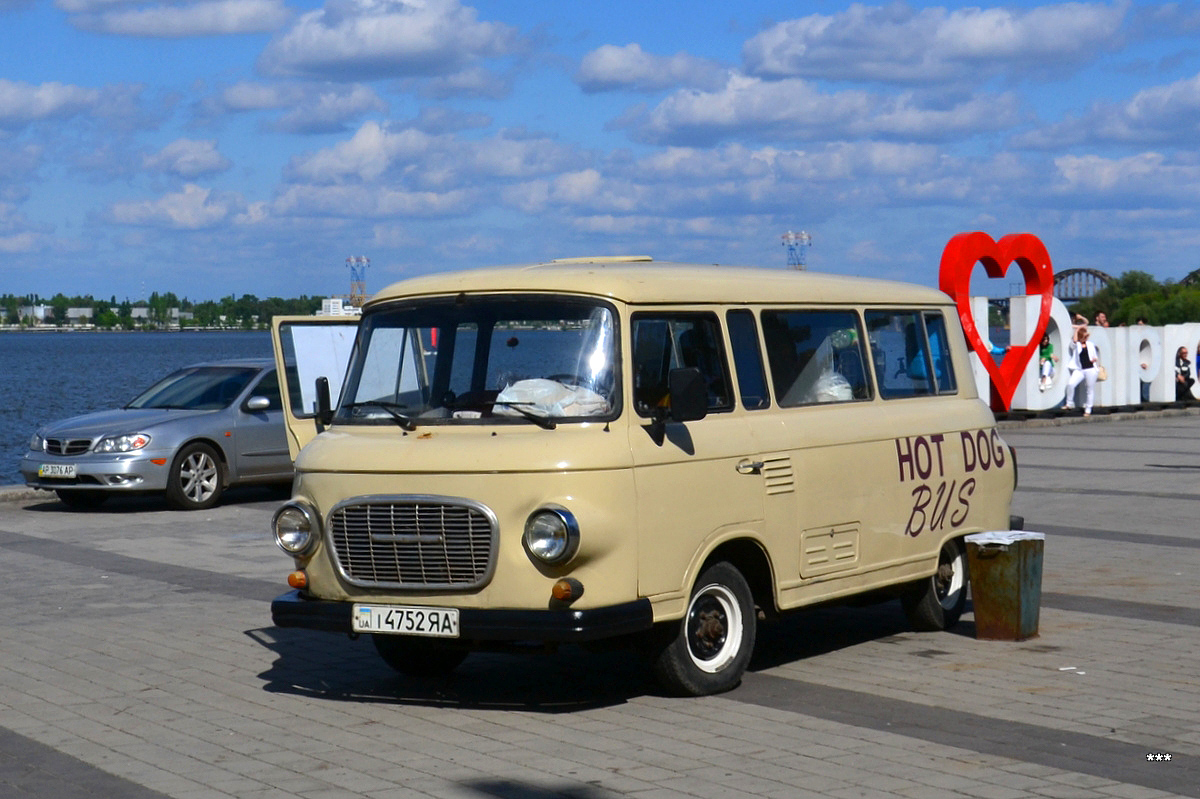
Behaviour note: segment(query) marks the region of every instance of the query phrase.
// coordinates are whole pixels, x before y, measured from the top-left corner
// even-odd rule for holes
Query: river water
[[[270,336],[264,332],[185,332],[157,333],[49,332],[0,332],[0,485],[21,484],[18,464],[36,427],[47,422],[96,410],[119,407],[172,370],[200,361],[247,357],[271,357],[272,351]]]

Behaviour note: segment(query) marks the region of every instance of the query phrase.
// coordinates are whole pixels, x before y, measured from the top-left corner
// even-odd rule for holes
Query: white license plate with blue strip
[[[456,608],[367,604],[354,604],[352,624],[355,632],[454,638],[459,637],[459,614]]]

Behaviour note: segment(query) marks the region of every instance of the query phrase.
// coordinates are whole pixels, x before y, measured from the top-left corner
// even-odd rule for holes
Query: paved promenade
[[[1133,799],[1200,794],[1200,414],[1009,426],[1003,435],[1018,448],[1021,483],[1015,505],[1029,529],[1047,532],[1040,637],[1021,643],[976,641],[970,612],[956,633],[909,633],[898,604],[804,612],[761,632],[758,656],[740,688],[719,697],[680,699],[663,697],[630,657],[571,649],[551,656],[471,656],[454,677],[427,683],[398,677],[382,664],[368,641],[271,626],[269,607],[291,565],[269,539],[268,524],[281,493],[246,489],[208,513],[173,512],[154,499],[125,500],[85,513],[69,511],[52,497],[10,490],[0,506],[0,569],[4,612],[0,624],[0,798],[93,799],[321,799],[405,797],[536,799],[830,797]]]

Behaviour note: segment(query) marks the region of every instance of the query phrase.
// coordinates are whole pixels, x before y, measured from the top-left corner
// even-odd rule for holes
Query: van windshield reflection
[[[490,296],[464,296],[381,308],[364,316],[335,424],[397,424],[407,430],[417,425],[510,422],[554,428],[557,421],[612,420],[617,410],[616,350],[614,312],[606,304],[566,298],[521,298]]]

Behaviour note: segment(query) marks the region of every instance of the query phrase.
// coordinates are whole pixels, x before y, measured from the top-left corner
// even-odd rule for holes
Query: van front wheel
[[[752,593],[743,575],[728,562],[718,562],[705,569],[696,581],[684,619],[671,625],[672,634],[658,646],[653,655],[653,670],[660,684],[673,693],[697,696],[722,692],[737,686],[751,658],[756,636],[756,615]]]
[[[938,569],[933,576],[920,581],[909,591],[902,596],[902,603],[910,624],[914,630],[924,632],[950,629],[958,622],[965,607],[968,584],[968,574],[966,553],[961,539],[951,539],[944,544],[939,555]]]

